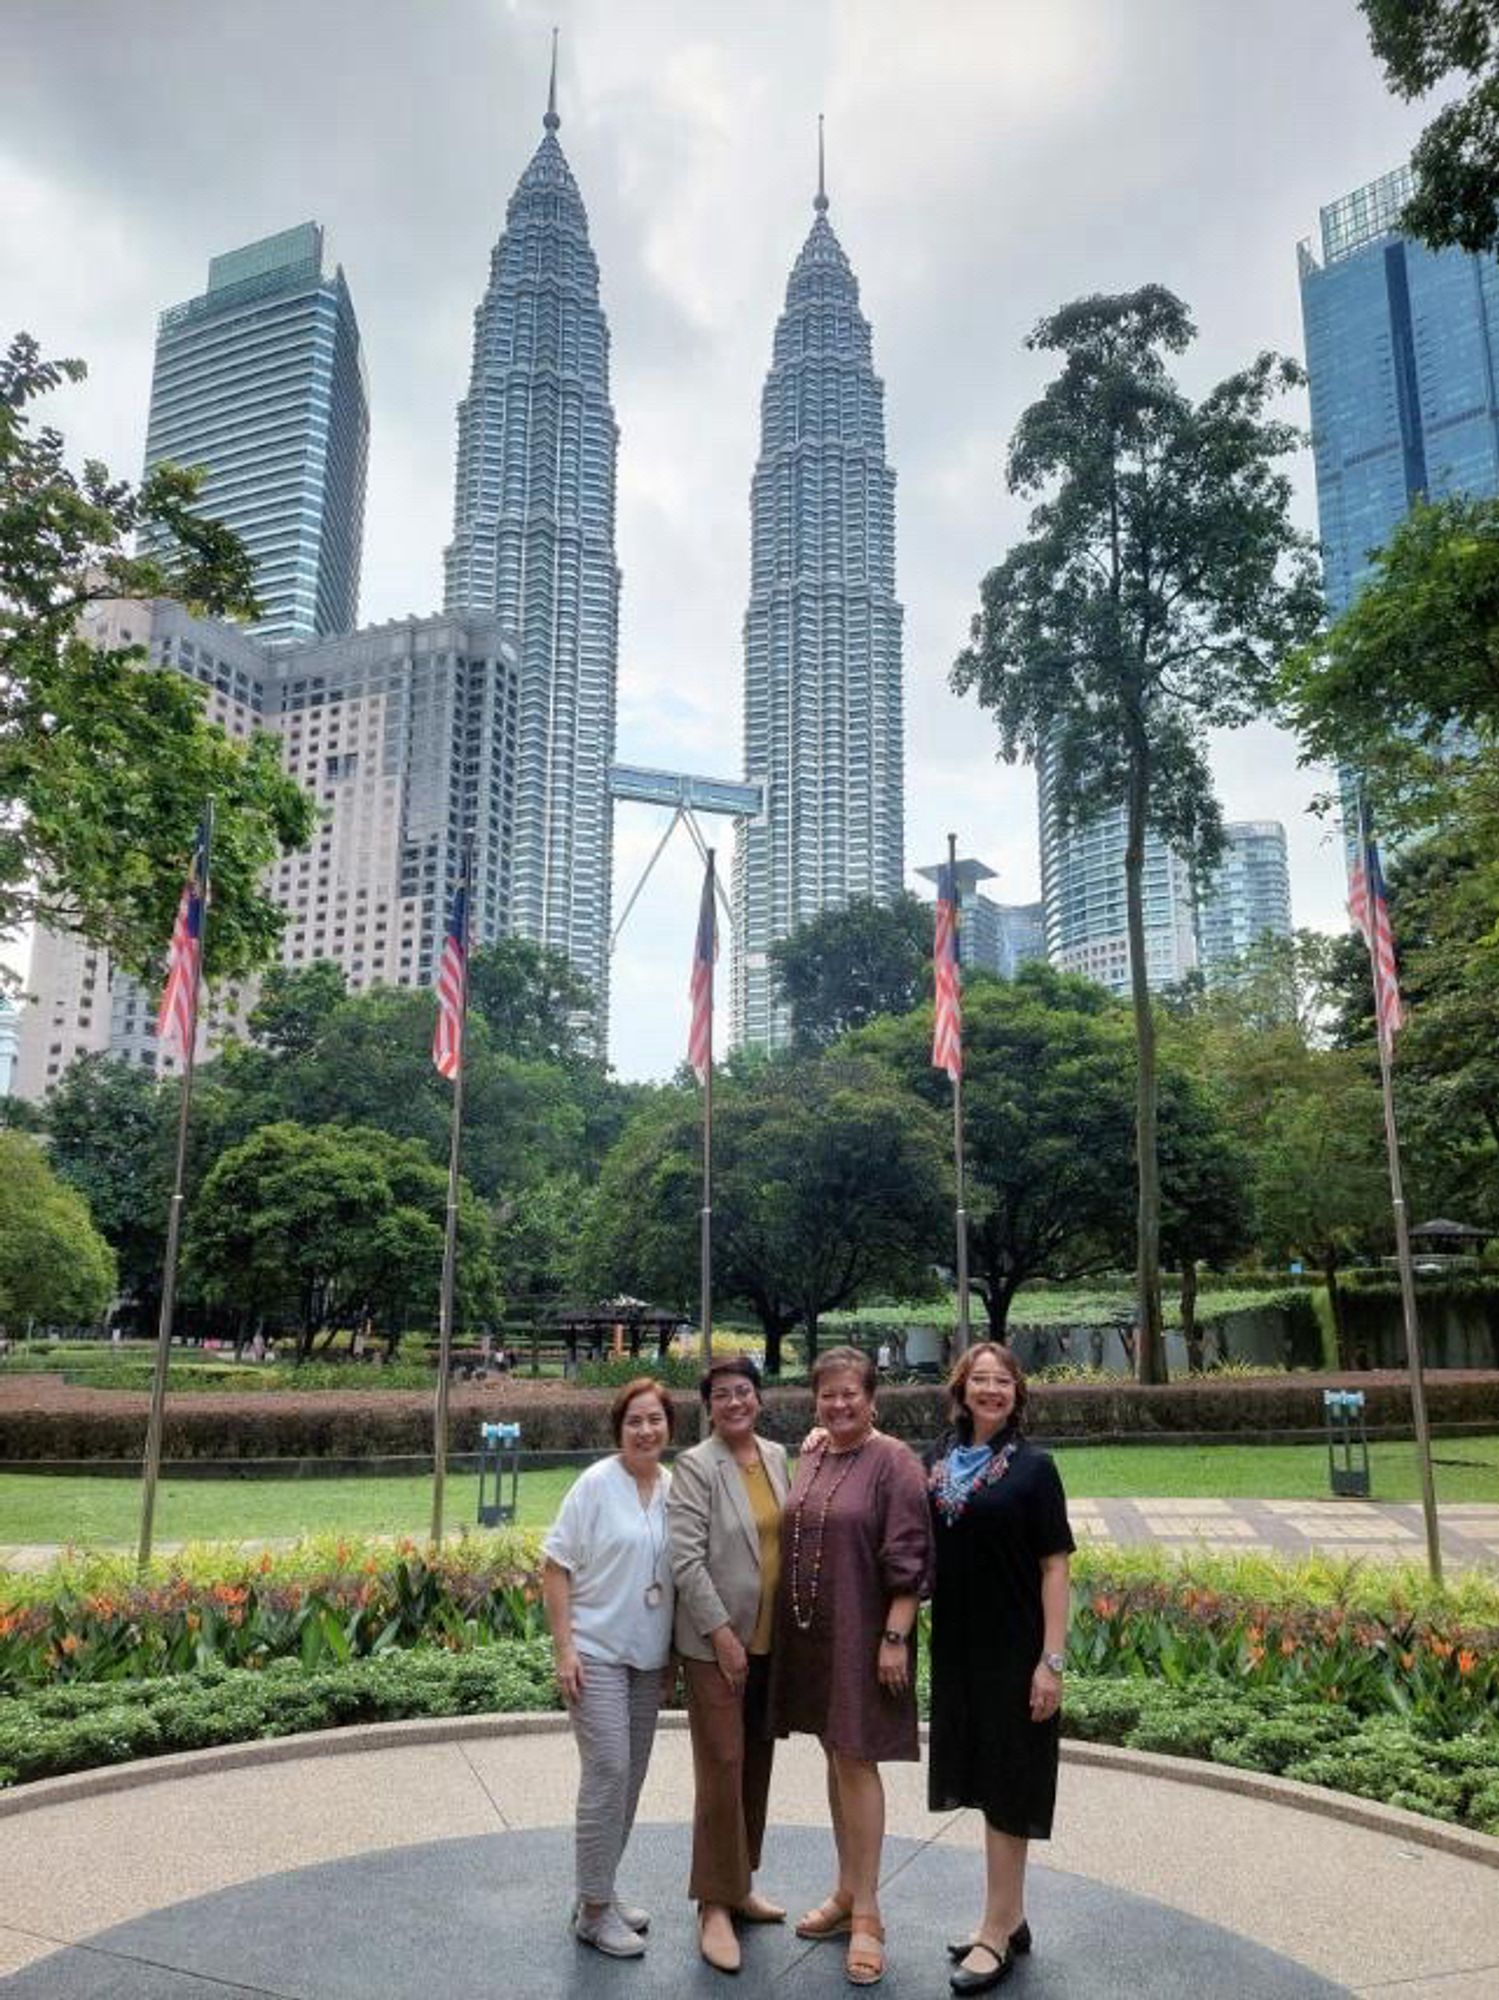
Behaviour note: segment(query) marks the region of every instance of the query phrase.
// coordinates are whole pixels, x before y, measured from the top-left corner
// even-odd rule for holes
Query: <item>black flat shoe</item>
[[[1021,1924],[1009,1935],[1008,1950],[1013,1955],[1025,1955],[1031,1952],[1033,1942],[1028,1920],[1022,1920]],[[949,1958],[955,1962],[961,1961],[973,1947],[975,1940],[971,1938],[966,1940],[949,1942],[946,1947]]]
[[[985,1972],[967,1971],[959,1968],[950,1973],[949,1988],[955,1995],[968,1996],[989,1992],[998,1986],[1014,1970],[1014,1953],[1007,1947],[1002,1956],[985,1944],[970,1945],[969,1950],[981,1950],[995,1959],[994,1969]]]

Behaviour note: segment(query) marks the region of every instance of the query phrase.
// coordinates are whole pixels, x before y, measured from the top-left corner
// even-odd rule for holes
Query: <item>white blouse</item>
[[[661,1467],[649,1508],[642,1506],[634,1477],[615,1455],[591,1465],[572,1486],[543,1542],[543,1555],[570,1573],[573,1643],[582,1657],[640,1669],[663,1668],[670,1654],[674,1597],[667,1546],[666,1501],[671,1475]],[[657,1601],[647,1604],[648,1591]]]

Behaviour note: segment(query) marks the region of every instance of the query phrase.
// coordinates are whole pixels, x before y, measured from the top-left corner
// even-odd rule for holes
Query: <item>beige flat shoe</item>
[[[795,1935],[807,1939],[823,1939],[848,1935],[851,1923],[851,1904],[843,1902],[836,1894],[826,1898],[822,1904],[804,1914],[794,1926]]]
[[[756,1893],[752,1892],[734,1912],[742,1921],[753,1924],[784,1923],[787,1913],[785,1908]]]
[[[700,1956],[714,1969],[725,1974],[737,1974],[741,1968],[741,1950],[727,1907],[720,1905],[711,1905],[699,1910],[698,1923]]]

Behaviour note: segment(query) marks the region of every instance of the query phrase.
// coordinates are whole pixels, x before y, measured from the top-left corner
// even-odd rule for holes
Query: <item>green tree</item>
[[[784,1336],[800,1324],[810,1360],[817,1351],[820,1317],[877,1289],[905,1289],[925,1283],[949,1213],[941,1121],[869,1061],[834,1056],[774,1063],[748,1088],[726,1078],[715,1100],[713,1216],[715,1291],[719,1298],[744,1301],[765,1330],[767,1369],[778,1373]],[[690,1314],[697,1306],[697,1212],[700,1178],[696,1108],[685,1092],[674,1102],[657,1103],[630,1127],[603,1166],[578,1267],[591,1290],[633,1290]]]
[[[1196,1316],[1199,1264],[1221,1269],[1252,1246],[1253,1234],[1250,1155],[1232,1138],[1216,1094],[1175,1063],[1163,1049],[1161,1072],[1160,1163],[1162,1187],[1161,1241],[1163,1256],[1180,1274],[1181,1327],[1190,1373],[1202,1372],[1205,1354]]]
[[[396,1141],[379,1131],[337,1127],[314,1129],[284,1122],[263,1127],[217,1160],[188,1221],[187,1262],[190,1281],[201,1297],[251,1319],[296,1327],[299,1358],[306,1358],[319,1331],[368,1324],[382,1328],[393,1350],[412,1314],[436,1315],[448,1178],[417,1143]],[[493,1319],[498,1309],[498,1284],[488,1223],[471,1189],[460,1183],[458,1318],[470,1324]]]
[[[1133,1137],[1129,1027],[1123,1011],[1099,986],[1037,964],[1024,966],[1014,982],[974,978],[964,991],[964,1112],[971,1283],[987,1309],[990,1338],[1005,1341],[1010,1305],[1020,1286],[1037,1279],[1069,1283],[1117,1263],[1130,1236]],[[852,1040],[851,1047],[875,1057],[940,1116],[950,1104],[950,1084],[931,1064],[932,1016],[929,1008],[903,1018],[882,1020]]]
[[[790,1009],[793,1040],[800,1050],[820,1049],[881,1015],[908,1013],[929,993],[932,938],[932,910],[913,895],[905,891],[888,905],[867,897],[856,898],[842,908],[828,911],[771,945],[770,956],[778,997]]]
[[[1423,133],[1412,156],[1416,192],[1401,215],[1402,227],[1435,249],[1456,245],[1477,254],[1494,248],[1499,237],[1499,11],[1494,0],[1358,0],[1368,21],[1372,50],[1384,64],[1387,86],[1408,102],[1425,96],[1449,78],[1469,78],[1468,92],[1443,108]]]
[[[1308,759],[1352,766],[1365,775],[1381,828],[1417,829],[1445,823],[1466,811],[1499,813],[1490,795],[1499,738],[1499,501],[1455,499],[1412,508],[1376,559],[1371,577],[1347,613],[1288,658],[1280,679],[1284,714],[1300,736]]]
[[[1003,757],[1045,764],[1049,803],[1063,831],[1122,809],[1126,828],[1124,868],[1137,1058],[1139,1372],[1146,1381],[1164,1377],[1159,1271],[1160,1230],[1155,1035],[1144,943],[1143,872],[1146,833],[1152,829],[1200,868],[1213,865],[1223,838],[1207,762],[1204,728],[1242,724],[1269,705],[1274,663],[1314,627],[1320,600],[1310,542],[1289,524],[1290,481],[1280,462],[1299,448],[1299,432],[1267,413],[1280,394],[1303,379],[1295,364],[1265,353],[1193,404],[1172,379],[1167,361],[1188,347],[1196,332],[1185,305],[1160,286],[1127,295],[1079,299],[1039,325],[1027,345],[1063,357],[1062,372],[1022,416],[1010,448],[1007,479],[1013,492],[1038,497],[1026,536],[984,580],[970,645],[954,664],[953,685],[995,711]]]
[[[160,1294],[168,1207],[173,1177],[176,1092],[167,1093],[149,1070],[94,1052],[80,1057],[68,1067],[43,1107],[53,1165],[60,1178],[85,1198],[95,1223],[115,1252],[120,1289],[149,1312]]]
[[[285,916],[263,885],[266,868],[282,850],[304,844],[316,819],[312,800],[281,771],[278,746],[263,733],[239,744],[203,719],[201,690],[176,673],[144,667],[144,647],[96,647],[79,627],[91,607],[108,599],[170,597],[219,617],[253,612],[249,558],[231,532],[191,511],[198,478],[177,468],[157,467],[135,491],[91,460],[77,476],[65,464],[63,438],[49,426],[33,432],[28,407],[63,381],[82,378],[81,362],[47,362],[30,336],[17,335],[0,364],[0,938],[35,920],[89,937],[132,971],[152,976],[159,969],[204,803],[215,800],[214,913],[208,932],[206,969],[230,978],[270,958]],[[147,526],[166,532],[173,553],[161,559],[127,554],[128,539]]]
[[[592,990],[563,953],[518,937],[508,936],[471,953],[468,995],[472,1012],[485,1022],[494,1049],[519,1060],[564,1063],[574,1061],[597,1034],[596,1007]]]
[[[252,1041],[278,1059],[292,1059],[306,1055],[316,1046],[337,1008],[349,995],[345,971],[334,961],[320,960],[298,967],[279,964],[270,967],[262,980],[257,1003],[249,1015],[248,1025]]]
[[[1351,1252],[1367,1254],[1385,1245],[1390,1231],[1390,1193],[1386,1172],[1379,1093],[1355,1057],[1336,1051],[1309,1051],[1295,1084],[1282,1089],[1268,1104],[1256,1159],[1253,1197],[1261,1244],[1274,1259],[1300,1258],[1320,1269],[1326,1283],[1340,1366],[1352,1365],[1338,1281],[1338,1268]]]
[[[31,1323],[74,1325],[99,1319],[115,1290],[116,1275],[113,1253],[94,1226],[83,1198],[54,1175],[35,1138],[20,1132],[0,1131],[0,1325],[12,1333],[24,1333]]]

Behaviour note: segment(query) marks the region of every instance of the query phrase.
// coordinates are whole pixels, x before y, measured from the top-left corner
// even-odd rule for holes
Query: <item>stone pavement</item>
[[[746,1933],[744,1972],[732,1989],[698,1959],[686,1890],[691,1751],[678,1717],[664,1719],[620,1887],[655,1911],[645,1963],[604,1962],[568,1934],[575,1753],[561,1717],[425,1721],[212,1751],[62,1779],[0,1795],[0,2000],[465,2000],[567,1996],[827,1996],[847,1992],[838,1944],[806,1945],[781,1926]],[[1037,1850],[1028,1909],[1037,1944],[1006,1989],[1017,2000],[1310,2000],[1343,1992],[1378,2000],[1490,2000],[1499,1989],[1499,1842],[1283,1782],[1085,1745],[1066,1745],[1056,1839]],[[891,1960],[881,1991],[896,2000],[947,1993],[943,1940],[972,1922],[981,1892],[981,1826],[976,1814],[929,1815],[920,1766],[886,1766],[889,1819],[882,1898]],[[798,1910],[828,1888],[831,1855],[820,1752],[801,1738],[779,1751],[761,1886]]]
[[[1348,1500],[1307,1501],[1199,1498],[1069,1499],[1069,1514],[1079,1543],[1146,1544],[1296,1555],[1322,1554],[1425,1562],[1424,1525],[1420,1505]],[[1440,1507],[1439,1520],[1444,1558],[1453,1567],[1480,1565],[1499,1568],[1499,1499],[1493,1504],[1453,1504]],[[46,1566],[63,1552],[59,1544],[0,1544],[0,1567],[32,1569]],[[158,1553],[167,1554],[181,1544],[157,1543]],[[277,1543],[251,1543],[255,1546],[285,1546]]]

